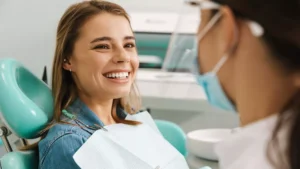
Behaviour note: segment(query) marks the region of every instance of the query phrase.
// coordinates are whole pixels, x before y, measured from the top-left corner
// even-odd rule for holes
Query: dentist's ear
[[[239,34],[238,36],[239,31],[238,24],[236,19],[234,15],[232,10],[227,6],[224,6],[220,9],[222,13],[222,19],[221,19],[219,24],[222,25],[219,27],[223,30],[218,30],[222,32],[221,37],[223,44],[222,43],[224,51],[224,53],[227,52],[231,52],[227,50],[232,50],[238,42],[238,40]]]
[[[63,62],[63,68],[68,71],[72,72],[72,66],[70,60],[66,59],[64,59]]]

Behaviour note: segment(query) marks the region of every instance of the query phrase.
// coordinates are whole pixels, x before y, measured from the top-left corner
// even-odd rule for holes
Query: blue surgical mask
[[[198,63],[198,58],[197,56],[197,61],[195,63],[195,71],[194,71],[198,84],[203,87],[209,103],[213,106],[220,108],[224,110],[231,111],[235,112],[236,110],[235,106],[233,104],[226,95],[222,87],[218,77],[217,74],[220,69],[224,64],[229,56],[226,53],[217,64],[211,72],[208,72],[204,74],[200,74],[199,72],[200,68],[199,69],[200,65]],[[197,42],[201,42],[200,41],[208,31],[216,22],[221,16],[222,15],[216,15],[202,32],[200,32],[198,37],[196,39]],[[195,56],[199,55],[198,54],[197,50],[194,51]],[[198,48],[198,44],[195,48],[196,49]],[[197,44],[199,43],[194,43]]]
[[[232,103],[228,98],[225,93],[221,85],[217,75],[216,72],[212,71],[204,74],[202,76],[197,70],[198,74],[195,75],[196,77],[197,82],[204,90],[207,97],[208,102],[213,106],[220,108],[224,110],[231,111],[235,112],[236,110],[235,106]]]

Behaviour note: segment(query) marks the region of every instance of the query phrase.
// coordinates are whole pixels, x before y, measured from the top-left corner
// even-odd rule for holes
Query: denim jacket
[[[68,118],[62,115],[62,120],[76,125],[60,124],[57,124],[50,129],[46,137],[39,142],[39,169],[80,169],[73,159],[73,156],[78,149],[82,146],[93,133],[95,131],[85,126],[81,125],[81,127],[77,125],[74,120]],[[89,126],[95,126],[95,124],[103,126],[103,122],[79,99],[77,99],[66,109],[71,113],[77,116],[77,119]],[[119,117],[124,118],[126,117],[126,113],[121,108],[117,108],[117,113]]]

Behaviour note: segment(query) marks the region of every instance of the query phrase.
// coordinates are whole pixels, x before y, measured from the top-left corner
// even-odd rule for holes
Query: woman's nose
[[[119,50],[119,51],[115,53],[113,60],[114,63],[119,63],[130,62],[130,55],[124,50]]]

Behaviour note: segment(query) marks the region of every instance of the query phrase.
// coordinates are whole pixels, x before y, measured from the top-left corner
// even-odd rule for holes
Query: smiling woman
[[[127,13],[123,8],[116,4],[108,2],[92,0],[75,4],[68,8],[62,17],[57,28],[56,48],[53,66],[52,87],[54,102],[54,115],[52,123],[43,131],[44,138],[39,143],[40,169],[60,168],[69,169],[79,168],[72,158],[74,154],[85,142],[93,133],[97,126],[111,125],[117,123],[123,123],[129,125],[136,125],[140,124],[139,122],[125,119],[128,114],[134,114],[139,110],[140,102],[135,84],[134,82],[139,65],[138,57],[135,40]]]
[[[80,34],[75,42],[73,52],[64,56],[64,63],[62,63],[65,70],[62,70],[66,76],[71,76],[74,81],[73,85],[76,85],[78,89],[78,96],[95,112],[102,112],[101,110],[97,111],[97,106],[93,103],[95,99],[106,100],[110,103],[106,104],[111,106],[112,99],[117,99],[128,95],[131,90],[138,67],[138,57],[135,42],[128,18],[123,16],[106,12],[102,12],[92,17],[82,25]],[[111,122],[118,119],[106,119]],[[111,108],[107,106],[107,110],[111,110]],[[60,61],[63,58],[56,58]],[[97,115],[101,117],[102,113]]]

